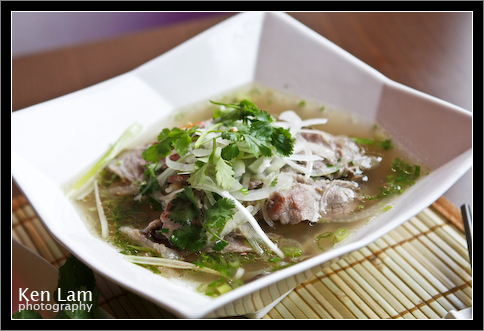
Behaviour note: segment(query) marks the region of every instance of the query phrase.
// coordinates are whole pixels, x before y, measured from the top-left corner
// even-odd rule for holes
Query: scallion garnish
[[[340,242],[347,238],[348,234],[348,230],[346,227],[342,227],[342,228],[337,229],[335,233],[334,234],[334,241],[336,242]]]

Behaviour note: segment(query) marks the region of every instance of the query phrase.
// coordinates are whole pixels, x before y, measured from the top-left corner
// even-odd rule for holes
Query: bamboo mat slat
[[[299,285],[262,318],[267,319],[441,319],[451,310],[460,310],[472,306],[472,273],[462,221],[457,208],[442,198],[391,232],[367,246],[351,253]],[[21,196],[12,200],[12,236],[59,269],[70,254],[52,238],[25,197]],[[95,273],[100,294],[99,305],[116,319],[176,319],[173,314]],[[252,299],[266,304],[264,295]],[[240,310],[235,306],[234,312]]]

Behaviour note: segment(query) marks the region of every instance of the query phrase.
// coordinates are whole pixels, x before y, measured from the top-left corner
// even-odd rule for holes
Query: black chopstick
[[[472,217],[469,205],[465,204],[461,206],[461,211],[463,219],[468,248],[469,257],[470,259],[470,264],[472,268]]]

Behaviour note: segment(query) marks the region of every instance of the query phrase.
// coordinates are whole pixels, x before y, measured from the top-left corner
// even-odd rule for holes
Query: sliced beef
[[[167,182],[170,183],[179,183],[183,185],[181,186],[185,186],[187,183],[188,178],[189,180],[189,176],[185,174],[183,175],[173,175],[168,177]]]
[[[149,239],[155,242],[162,244],[171,249],[177,250],[177,248],[171,243],[170,239],[171,233],[172,235],[174,229],[178,228],[179,226],[172,222],[166,217],[163,217],[163,215],[168,213],[164,212],[161,215],[161,217],[150,222],[148,226],[142,230],[142,233]]]
[[[109,163],[107,167],[111,171],[116,174],[124,181],[130,183],[140,182],[144,180],[144,173],[146,169],[144,167],[147,163],[142,156],[144,149],[138,149],[134,150],[128,150],[119,155],[119,157]]]
[[[366,179],[362,174],[364,169],[369,169],[379,164],[382,158],[378,157],[365,155],[356,142],[351,138],[344,136],[336,136],[325,132],[311,133],[304,132],[299,135],[316,150],[321,149],[325,152],[321,153],[326,155],[324,160],[316,161],[313,164],[313,168],[316,172],[321,169],[325,171],[327,166],[334,167],[334,171],[325,175],[327,178],[334,179],[344,178],[355,181],[361,181]]]
[[[359,193],[359,186],[355,182],[338,180],[333,180],[326,185],[322,191],[320,203],[320,214],[324,219],[327,215],[331,219],[337,219],[351,214],[358,208],[361,197]]]
[[[296,224],[305,220],[312,220],[315,214],[319,209],[319,204],[318,193],[314,188],[309,185],[297,183],[288,191],[275,192],[270,195],[264,206],[267,215],[271,221],[279,221],[283,224]]]
[[[164,212],[162,212],[159,219],[156,219],[149,223],[149,224],[144,230],[143,228],[143,232],[147,234],[153,232],[153,231],[164,230],[160,232],[163,234],[162,235],[169,239],[173,233],[174,230],[179,228],[180,226],[168,218],[169,212],[169,205]]]
[[[252,181],[251,179],[248,185],[248,189],[251,190],[255,189],[259,189],[263,186],[263,182],[262,181],[257,179],[253,179]]]
[[[361,199],[359,192],[359,185],[354,182],[339,180],[306,180],[303,176],[295,175],[296,183],[292,186],[290,190],[275,192],[271,194],[265,203],[263,213],[265,219],[269,222],[278,221],[282,224],[296,224],[304,221],[315,222],[322,218],[326,220],[334,220],[352,214],[357,208]]]
[[[232,232],[225,236],[224,238],[228,243],[227,247],[226,245],[221,251],[218,251],[223,254],[223,253],[246,252],[252,252],[253,248],[249,245],[244,236],[243,236],[239,233],[236,231],[232,231]],[[212,250],[210,247],[209,251]]]
[[[167,185],[165,189],[165,193],[168,194],[172,192],[176,191],[182,188],[188,184],[188,180],[189,176],[184,174],[185,175],[173,175],[168,177],[167,180]]]
[[[328,160],[330,163],[342,158],[352,158],[360,153],[360,149],[353,139],[345,136],[338,136],[332,135],[328,133],[323,132],[313,133],[306,133],[304,132],[300,134],[307,142],[316,144],[334,152],[333,159]]]

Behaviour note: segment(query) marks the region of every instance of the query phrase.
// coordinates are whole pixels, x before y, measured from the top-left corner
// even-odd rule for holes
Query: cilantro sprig
[[[166,128],[158,135],[157,140],[158,142],[145,150],[142,155],[144,159],[149,163],[146,166],[145,177],[147,177],[147,181],[141,184],[140,191],[142,195],[148,195],[159,189],[159,184],[156,178],[156,171],[159,167],[159,162],[163,159],[171,154],[173,149],[181,156],[186,155],[192,142],[193,137],[197,131],[198,126],[194,126],[191,128],[181,129],[177,127],[170,129]]]
[[[269,157],[273,155],[273,150],[283,156],[290,156],[293,152],[295,139],[291,135],[288,130],[273,125],[274,120],[268,112],[259,109],[254,103],[244,100],[237,104],[221,103],[210,101],[214,104],[224,106],[226,110],[220,110],[215,113],[214,120],[217,123],[221,122],[231,129],[222,133],[222,138],[232,141],[232,143],[222,149],[222,156],[225,160],[229,160],[238,156],[239,152],[237,143],[242,141],[245,142],[253,154],[257,157],[261,155]]]
[[[176,128],[171,129],[164,128],[158,137],[158,142],[143,152],[143,158],[148,162],[145,173],[147,180],[140,186],[141,195],[148,195],[159,189],[160,184],[156,178],[160,162],[172,153],[173,149],[183,158],[191,149],[196,149],[209,143],[213,144],[211,156],[197,158],[195,165],[195,171],[191,173],[188,182],[193,186],[204,184],[208,175],[220,187],[224,190],[229,190],[234,188],[236,184],[235,174],[232,163],[241,153],[241,146],[245,152],[249,150],[256,158],[260,156],[271,157],[276,153],[282,156],[290,156],[293,152],[295,140],[287,129],[274,125],[274,118],[267,112],[258,108],[255,104],[245,99],[239,103],[222,103],[210,101],[214,104],[222,106],[214,112],[214,125],[206,130],[199,130],[198,126],[184,129]],[[218,145],[219,139],[230,140],[229,144]],[[206,137],[211,133],[209,140]],[[214,137],[213,133],[217,133]]]
[[[154,163],[158,162],[165,157],[171,154],[174,147],[176,151],[180,156],[184,156],[188,152],[190,143],[192,142],[192,137],[196,132],[199,126],[195,126],[191,128],[181,129],[176,127],[172,129],[165,128],[158,136],[158,143],[151,146],[143,152],[143,157],[146,161]]]
[[[193,190],[191,186],[185,186],[184,190],[177,194],[176,198],[172,200],[170,213],[168,217],[173,221],[181,226],[181,227],[173,231],[170,241],[177,247],[181,249],[187,249],[194,252],[200,251],[206,245],[207,240],[215,242],[213,249],[220,252],[228,243],[220,235],[228,220],[232,218],[235,212],[235,204],[232,200],[225,198],[221,198],[218,200],[203,213],[199,206]],[[210,239],[206,236],[210,234]]]

